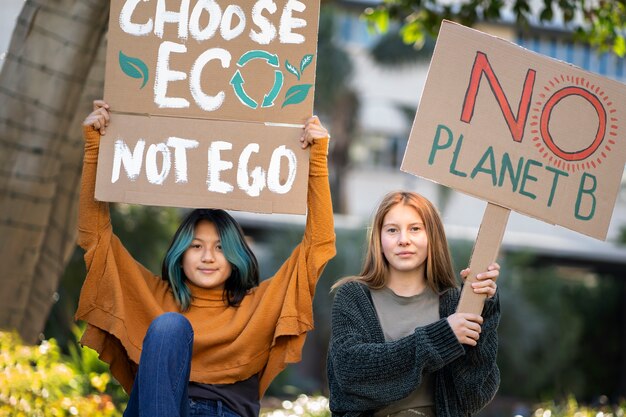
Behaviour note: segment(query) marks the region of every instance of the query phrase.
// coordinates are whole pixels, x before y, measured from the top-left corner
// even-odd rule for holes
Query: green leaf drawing
[[[300,72],[303,73],[305,68],[311,63],[313,59],[313,55],[311,54],[306,54],[302,59],[300,65]]]
[[[299,81],[300,79],[300,73],[297,68],[290,64],[288,60],[286,60],[285,63],[285,67],[288,71],[296,76]]]
[[[290,87],[285,96],[285,100],[282,105],[283,108],[288,105],[300,103],[305,100],[313,84],[300,84]]]
[[[119,52],[119,61],[120,67],[125,74],[133,78],[137,78],[139,79],[143,78],[143,82],[140,88],[143,88],[146,84],[149,78],[149,72],[148,68],[144,62],[140,59],[128,56],[122,53],[121,49]]]

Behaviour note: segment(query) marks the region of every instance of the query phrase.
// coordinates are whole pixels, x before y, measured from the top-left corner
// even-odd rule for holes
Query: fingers
[[[487,271],[477,274],[476,278],[480,280],[481,279],[491,279],[495,280],[499,276],[500,266],[498,263],[494,262],[487,267]],[[461,276],[465,278],[472,272],[468,267],[460,272]]]
[[[305,124],[314,124],[321,125],[321,123],[318,116],[314,115],[307,120]]]
[[[471,284],[474,293],[479,294],[483,294],[487,296],[487,298],[491,298],[495,295],[497,288],[496,282],[491,279],[483,278],[483,280],[476,281]]]
[[[467,277],[468,277],[470,273],[470,269],[469,268],[464,268],[460,273],[461,276],[464,282]]]
[[[479,279],[488,278],[493,278],[494,280],[499,276],[499,272],[500,268],[499,264],[494,262],[488,266],[487,271],[482,273],[478,274]]]
[[[300,139],[300,144],[303,149],[312,144],[318,139],[330,138],[330,136],[327,129],[323,126],[317,116],[313,116],[308,119],[305,125],[303,133]]]
[[[110,121],[109,105],[102,100],[94,100],[93,105],[94,110],[87,116],[82,125],[88,126],[92,126],[96,131],[97,129],[102,136],[106,133],[106,128]]]
[[[488,266],[487,271],[477,274],[476,281],[471,284],[475,293],[479,294],[483,294],[487,296],[487,298],[491,298],[495,295],[497,288],[496,280],[499,276],[500,265],[494,262]],[[468,267],[460,272],[460,274],[464,282],[471,272]]]
[[[457,339],[460,343],[472,346],[476,345],[481,333],[481,325],[484,319],[479,315],[468,313],[455,313],[447,319]]]
[[[93,101],[93,109],[94,111],[99,109],[99,108],[103,107],[108,110],[109,106],[105,101],[101,99],[98,99]]]

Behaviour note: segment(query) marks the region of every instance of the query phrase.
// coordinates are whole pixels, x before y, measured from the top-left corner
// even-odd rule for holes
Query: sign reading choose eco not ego
[[[428,77],[403,161],[402,169],[496,204],[599,239],[605,239],[626,162],[626,86],[575,67],[528,51],[514,44],[450,22],[444,22],[438,38]]]
[[[105,87],[105,98],[114,114],[100,149],[96,194],[98,200],[189,207],[212,207],[263,212],[304,213],[306,209],[306,192],[308,168],[308,152],[299,148],[301,126],[312,113],[317,45],[318,1],[280,0],[239,1],[233,0],[112,0],[108,40]]]

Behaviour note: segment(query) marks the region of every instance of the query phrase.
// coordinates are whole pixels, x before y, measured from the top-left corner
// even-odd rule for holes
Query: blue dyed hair
[[[232,268],[231,274],[224,284],[224,297],[230,306],[237,306],[251,288],[256,287],[259,283],[259,270],[257,260],[246,241],[242,230],[237,221],[224,210],[216,209],[196,209],[189,213],[180,225],[173,238],[162,264],[162,279],[168,281],[173,291],[174,296],[183,311],[188,309],[192,300],[191,292],[186,282],[187,278],[184,273],[182,266],[183,255],[192,242],[196,225],[203,220],[211,222],[217,229],[220,239],[224,255]]]

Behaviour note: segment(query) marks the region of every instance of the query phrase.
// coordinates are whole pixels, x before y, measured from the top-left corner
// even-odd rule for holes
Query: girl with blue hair
[[[155,276],[132,258],[112,231],[108,204],[94,200],[95,181],[99,142],[110,120],[109,105],[96,99],[93,112],[84,120],[85,149],[79,211],[79,243],[85,251],[87,276],[81,292],[76,318],[88,322],[81,343],[96,350],[103,361],[109,363],[112,374],[131,395],[124,417],[145,416],[258,416],[259,401],[272,380],[287,364],[299,361],[306,334],[313,326],[312,301],[316,284],[326,264],[335,254],[335,240],[326,156],[329,134],[315,116],[307,121],[300,142],[302,148],[311,147],[307,203],[308,213],[303,239],[273,277],[259,282],[258,264],[237,222],[227,212],[217,209],[196,209],[185,218],[176,233],[163,261],[162,277]]]

